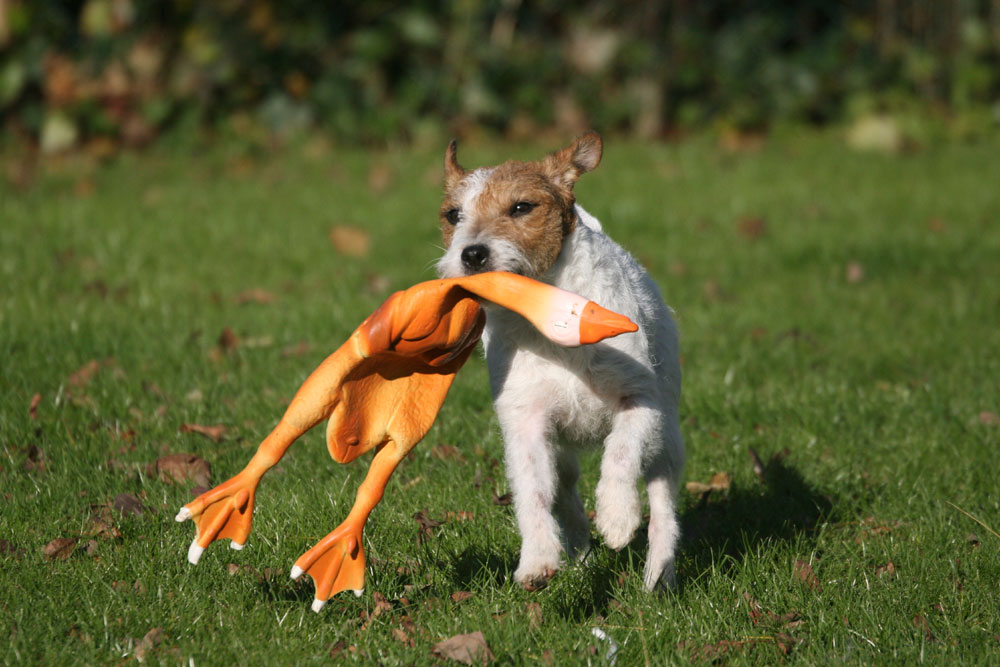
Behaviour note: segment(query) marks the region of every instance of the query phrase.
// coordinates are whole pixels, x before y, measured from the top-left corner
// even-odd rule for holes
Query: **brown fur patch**
[[[484,185],[473,210],[463,210],[460,224],[476,226],[478,232],[516,244],[530,263],[528,274],[536,278],[550,269],[557,259],[564,239],[575,227],[577,217],[574,209],[575,199],[572,189],[579,175],[597,166],[600,160],[602,147],[600,137],[590,132],[565,149],[534,162],[509,161],[497,166]],[[449,247],[456,227],[447,219],[448,212],[461,207],[468,173],[458,166],[455,145],[453,141],[445,155],[445,194],[440,211],[442,238]],[[513,216],[510,209],[519,202],[526,202],[535,206],[528,214]]]

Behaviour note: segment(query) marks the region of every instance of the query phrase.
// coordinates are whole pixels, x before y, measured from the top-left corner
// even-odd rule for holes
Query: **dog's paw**
[[[595,525],[607,545],[614,550],[619,550],[626,546],[632,539],[641,522],[641,507],[638,491],[633,487],[611,489],[599,483],[597,491],[597,501]]]
[[[651,561],[647,561],[644,576],[644,584],[647,591],[654,592],[660,592],[676,589],[676,582],[674,561],[671,560],[661,567],[651,566]]]
[[[540,590],[546,587],[549,581],[554,575],[556,570],[552,568],[547,568],[540,572],[530,573],[521,573],[520,568],[515,574],[515,580],[527,591],[532,592]]]

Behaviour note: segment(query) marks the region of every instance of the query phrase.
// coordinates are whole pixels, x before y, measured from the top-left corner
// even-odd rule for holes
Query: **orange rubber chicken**
[[[175,520],[194,519],[197,531],[187,557],[194,565],[212,541],[229,538],[233,549],[242,549],[250,533],[256,488],[264,473],[276,464],[294,441],[323,420],[328,419],[326,440],[333,460],[344,464],[371,450],[376,452],[347,519],[297,560],[290,576],[311,575],[315,584],[314,611],[320,611],[331,596],[346,589],[361,595],[364,585],[364,555],[361,533],[368,517],[381,498],[393,470],[430,429],[456,374],[477,344],[485,322],[479,299],[516,311],[554,342],[567,347],[593,343],[637,328],[633,321],[574,294],[515,274],[494,272],[458,278],[427,281],[392,295],[356,329],[350,338],[313,371],[296,393],[282,418],[241,472],[182,507]]]

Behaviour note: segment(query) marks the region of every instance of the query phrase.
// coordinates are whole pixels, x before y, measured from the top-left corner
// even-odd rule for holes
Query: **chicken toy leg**
[[[371,511],[382,498],[387,482],[397,465],[430,429],[456,374],[478,342],[485,320],[477,299],[484,299],[519,313],[555,343],[572,346],[592,343],[638,328],[628,318],[605,309],[577,295],[510,273],[486,273],[468,277],[424,282],[391,296],[331,355],[305,380],[278,424],[264,440],[247,466],[236,476],[185,505],[177,515],[177,521],[193,518],[198,529],[187,558],[196,564],[204,549],[215,540],[229,538],[234,548],[242,548],[250,532],[256,488],[263,474],[279,461],[293,441],[324,419],[328,419],[327,442],[332,458],[343,464],[372,449],[377,450],[368,473],[358,490],[355,504],[344,522],[298,559],[292,572],[293,579],[307,572],[317,585],[313,608],[318,612],[330,596],[347,589],[360,593],[364,583],[363,527]]]

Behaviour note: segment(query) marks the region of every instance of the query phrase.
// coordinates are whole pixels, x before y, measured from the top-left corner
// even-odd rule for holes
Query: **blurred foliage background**
[[[146,145],[170,129],[188,127],[261,131],[277,139],[315,128],[345,143],[412,141],[484,130],[522,139],[555,130],[564,135],[590,127],[645,138],[670,138],[708,126],[736,139],[785,123],[861,123],[854,131],[888,147],[936,130],[974,136],[1000,124],[1000,0],[892,0],[755,3],[742,0],[655,1],[479,0],[395,2],[368,0],[325,3],[302,0],[0,0],[0,112],[4,140],[55,153],[86,144],[101,152]]]

